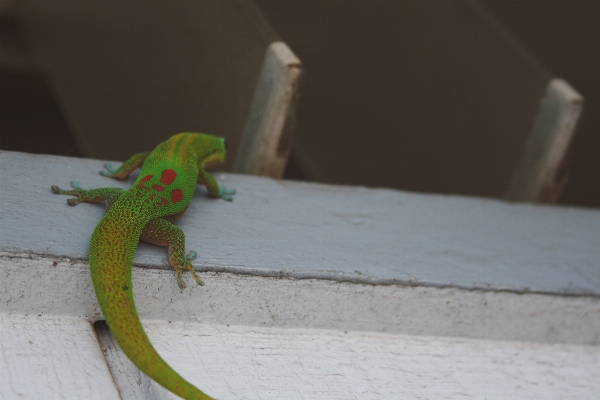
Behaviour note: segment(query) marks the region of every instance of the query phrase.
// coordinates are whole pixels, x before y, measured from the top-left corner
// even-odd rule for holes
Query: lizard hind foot
[[[194,279],[199,286],[203,286],[205,285],[204,281],[200,278],[194,273],[192,274]]]
[[[188,262],[190,262],[196,259],[197,255],[198,254],[194,251],[189,251],[185,258]]]
[[[183,279],[182,274],[180,270],[176,271],[176,278],[178,286],[179,286],[180,290],[184,290],[186,287],[186,285]]]
[[[185,257],[186,262],[186,266],[192,275],[193,278],[199,286],[204,286],[205,284],[202,279],[198,277],[194,268],[192,264],[191,266],[191,261],[192,261],[197,257],[197,253],[194,251],[190,251]]]
[[[194,268],[191,264],[188,264],[187,267],[196,283],[201,286],[204,286],[205,284],[203,280],[197,276],[196,272]]]

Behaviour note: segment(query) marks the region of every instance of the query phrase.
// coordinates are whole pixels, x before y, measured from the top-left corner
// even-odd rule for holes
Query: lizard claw
[[[84,189],[78,184],[79,183],[75,181],[71,181],[70,184],[70,185],[73,189],[80,190],[86,190]]]
[[[76,198],[71,198],[67,200],[67,203],[72,206],[74,206],[78,204],[82,201],[81,196],[83,196],[85,189],[81,188],[81,186],[75,181],[70,181],[70,186],[75,190],[66,190],[62,189],[55,185],[51,185],[51,189],[54,193],[59,194],[63,194],[76,196]]]
[[[197,253],[194,251],[190,251],[185,257],[185,259],[187,263],[187,267],[196,283],[201,286],[204,286],[205,283],[198,277],[194,268],[191,264],[191,260],[192,261],[197,257]]]
[[[53,193],[58,194],[63,194],[64,190],[55,185],[51,185],[51,189]]]
[[[223,187],[224,188],[220,188],[219,195],[219,197],[224,199],[228,201],[232,201],[233,199],[233,197],[232,197],[236,192],[236,190],[234,189],[227,189]]]
[[[107,177],[109,177],[115,173],[116,173],[117,170],[112,168],[111,164],[107,163],[103,165],[104,169],[105,170],[99,171],[100,176],[101,175]]]
[[[197,256],[197,253],[194,251],[190,251],[185,257],[185,259],[189,262],[193,261]]]
[[[179,275],[178,279],[177,277],[177,282],[180,289],[180,290],[184,290],[186,287],[186,285],[181,275]]]

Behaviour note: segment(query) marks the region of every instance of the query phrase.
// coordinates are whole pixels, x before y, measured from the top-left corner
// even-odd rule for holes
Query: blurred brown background
[[[348,156],[341,142],[327,147],[327,132],[360,132],[359,128],[384,142],[391,133],[396,113],[410,112],[425,122],[438,118],[435,109],[406,109],[409,105],[388,89],[387,82],[393,77],[401,88],[403,76],[395,76],[393,63],[377,63],[377,57],[390,62],[377,52],[403,44],[402,27],[394,27],[395,2],[385,1],[366,2],[352,1],[302,1],[258,0],[257,4],[281,37],[301,59],[306,70],[298,113],[296,138],[315,136],[315,141],[324,143],[322,157],[330,157],[340,164],[356,163],[358,172],[332,181],[373,186],[390,186],[376,177],[360,177],[360,160]],[[573,138],[570,179],[560,203],[600,208],[600,158],[596,155],[600,147],[600,25],[596,22],[600,11],[600,1],[531,1],[515,2],[487,0],[480,2],[505,25],[536,57],[555,76],[565,79],[585,97],[584,111]],[[82,154],[47,81],[35,62],[19,20],[8,12],[1,12],[0,17],[0,149],[77,156]],[[407,170],[401,168],[401,160],[380,160],[383,164],[395,162],[402,175],[398,189],[431,191],[424,183],[437,175],[425,168]],[[426,138],[420,143],[411,142],[409,146],[421,146],[430,152],[425,164],[435,164],[447,143]],[[301,161],[293,156],[288,165],[286,178],[306,179],[309,175]],[[476,153],[484,147],[477,144],[478,136],[473,137],[460,148],[469,153]],[[469,190],[455,189],[449,176],[438,191],[448,193],[469,193]],[[441,2],[424,2],[431,7],[442,7]],[[463,159],[460,153],[453,152],[457,164]],[[363,136],[357,134],[349,140],[363,140]],[[406,62],[405,57],[391,60],[398,63]],[[370,43],[386,43],[382,48]],[[529,102],[524,107],[534,107],[535,103]]]

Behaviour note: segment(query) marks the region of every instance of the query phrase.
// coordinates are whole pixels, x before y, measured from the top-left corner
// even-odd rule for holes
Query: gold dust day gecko
[[[211,196],[231,201],[235,191],[219,187],[214,177],[203,169],[207,166],[224,162],[226,152],[225,139],[216,136],[197,133],[180,133],[158,145],[154,151],[137,153],[115,170],[107,163],[99,174],[112,178],[125,179],[140,166],[140,174],[130,189],[126,191],[119,188],[82,189],[76,182],[71,182],[72,190],[63,190],[56,186],[51,186],[53,193],[77,196],[68,200],[68,204],[75,206],[81,202],[107,201],[107,212],[97,225],[91,237],[89,252],[89,262],[91,277],[100,308],[114,338],[127,357],[145,374],[172,392],[186,399],[212,399],[185,380],[158,355],[145,333],[139,319],[134,302],[132,290],[132,261],[139,240],[168,248],[169,263],[175,269],[177,282],[182,290],[186,286],[182,277],[182,269],[188,269],[198,284],[204,284],[196,274],[191,262],[197,255],[193,251],[185,255],[185,238],[182,230],[171,223],[183,214],[190,202],[197,183],[205,185]]]

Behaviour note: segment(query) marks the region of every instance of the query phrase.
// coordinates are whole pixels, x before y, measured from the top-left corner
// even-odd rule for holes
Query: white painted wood
[[[170,364],[187,379],[209,394],[219,399],[354,399],[450,398],[495,399],[517,398],[522,399],[595,399],[600,391],[600,347],[550,345],[527,343],[410,336],[338,331],[214,326],[194,324],[149,322],[145,324],[151,341]],[[147,398],[177,398],[157,390],[159,396]]]
[[[162,399],[179,398],[176,396],[172,395],[165,389],[155,383],[135,366],[120,349],[118,345],[112,336],[108,327],[104,321],[100,321],[94,324],[94,328],[107,363],[118,388],[122,398],[129,400],[158,400]]]
[[[119,394],[97,343],[91,324],[83,318],[78,317],[25,315],[7,315],[0,312],[0,399],[6,400],[19,399],[119,399]],[[0,292],[4,301],[6,292]]]
[[[260,275],[326,279],[377,284],[392,284],[576,295],[600,296],[600,211],[577,208],[540,206],[468,197],[417,194],[395,190],[276,181],[266,178],[217,173],[221,185],[239,190],[232,203],[209,198],[203,188],[198,189],[188,209],[178,223],[186,235],[186,247],[198,251],[196,269]],[[0,251],[42,254],[86,260],[89,236],[104,213],[103,206],[95,204],[66,205],[67,196],[51,194],[50,184],[68,187],[68,181],[76,180],[84,187],[128,187],[133,180],[120,182],[97,175],[104,161],[0,152],[0,172],[1,232]],[[135,260],[138,265],[168,269],[163,248],[141,244]]]
[[[509,188],[505,197],[509,200],[547,202],[554,203],[560,196],[564,184],[561,177],[557,176],[559,168],[564,157],[582,110],[583,102],[582,96],[565,81],[561,79],[552,79],[548,84],[545,96],[541,102],[532,134],[525,150],[523,158],[515,171]]]
[[[296,279],[209,272],[201,273],[205,286],[194,285],[186,273],[187,288],[183,291],[178,288],[173,271],[134,267],[133,288],[139,315],[146,320],[189,321],[209,324],[293,328],[332,329],[343,331],[368,331],[416,335],[447,336],[522,341],[600,345],[600,299],[592,296],[562,296],[416,286],[359,284],[318,279]],[[86,262],[36,256],[22,257],[0,253],[0,275],[7,278],[0,280],[0,312],[15,314],[80,316],[95,322],[102,318],[96,302]],[[32,277],[44,277],[32,285]]]
[[[304,398],[327,399],[352,398],[394,399],[401,398],[529,398],[561,399],[566,398],[593,399],[600,389],[600,347],[593,346],[551,345],[528,343],[449,338],[422,337],[356,332],[201,325],[190,323],[166,323],[145,321],[144,325],[151,341],[166,360],[187,379],[218,399],[263,398]],[[25,398],[63,399],[74,398],[114,399],[118,397],[98,349],[92,346],[94,339],[88,324],[79,319],[68,318],[9,316],[0,314],[1,355],[0,374],[0,398]],[[172,398],[153,383],[148,382],[149,399]]]
[[[273,42],[268,48],[247,122],[237,155],[234,168],[234,172],[266,176],[278,179],[282,177],[291,149],[292,135],[296,103],[299,95],[299,83],[302,72],[302,66],[300,61],[284,42]]]
[[[135,260],[133,290],[141,319],[157,351],[181,374],[217,398],[378,398],[593,398],[599,392],[600,280],[599,211],[512,203],[464,197],[423,195],[396,191],[275,181],[267,178],[217,173],[220,183],[239,190],[233,203],[211,199],[200,189],[179,224],[186,234],[187,247],[200,253],[195,264],[207,286],[195,286],[186,274],[188,288],[180,291],[162,248],[140,244]],[[48,185],[77,180],[85,187],[126,187],[129,182],[112,181],[98,175],[102,161],[0,152],[0,358],[0,396],[12,399],[27,381],[22,398],[116,398],[115,384],[125,398],[170,398],[127,363],[115,348],[107,357],[115,376],[114,383],[90,323],[102,318],[94,296],[86,260],[89,235],[105,211],[98,205],[66,206],[67,196],[52,195]],[[31,359],[44,370],[42,379],[31,381]],[[45,345],[26,353],[29,334]]]

